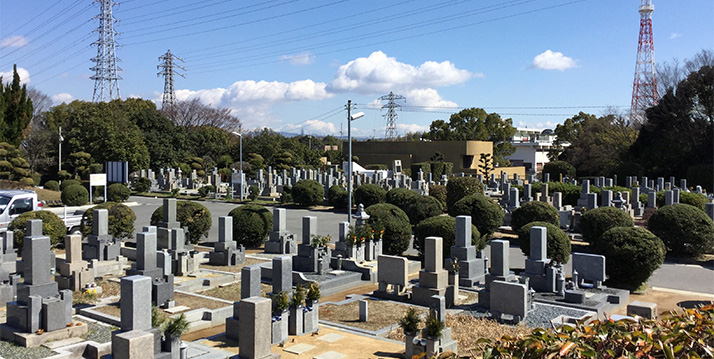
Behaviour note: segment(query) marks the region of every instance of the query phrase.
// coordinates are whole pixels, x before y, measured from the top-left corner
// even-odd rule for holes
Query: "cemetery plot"
[[[375,331],[392,326],[396,326],[398,322],[404,315],[409,307],[409,305],[391,301],[373,300],[368,299],[368,309],[369,313],[368,320],[364,322],[359,321],[359,316],[358,299],[344,304],[328,303],[322,304],[320,310],[320,320],[359,328],[371,331]],[[418,312],[422,314],[427,312],[426,308],[419,307]]]
[[[235,273],[240,273],[243,267],[257,264],[269,262],[267,259],[261,259],[257,258],[245,257],[245,263],[232,266],[216,266],[208,264],[200,264],[199,268],[203,269],[219,271]]]
[[[202,295],[232,301],[237,301],[241,299],[241,282],[231,283],[233,284],[226,285],[200,292],[198,292]],[[261,283],[260,288],[261,296],[264,296],[268,293],[272,291],[272,286],[267,284]]]

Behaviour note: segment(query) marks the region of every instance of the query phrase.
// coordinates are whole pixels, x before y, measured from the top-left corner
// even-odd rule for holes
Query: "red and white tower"
[[[654,55],[654,46],[652,22],[652,14],[655,10],[651,0],[641,0],[639,11],[641,17],[636,66],[632,95],[631,110],[631,119],[636,123],[643,123],[645,120],[645,111],[647,108],[657,104],[658,99],[656,73]]]

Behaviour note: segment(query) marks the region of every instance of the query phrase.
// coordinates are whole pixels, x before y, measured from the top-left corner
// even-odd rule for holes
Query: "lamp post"
[[[364,112],[360,112],[353,115],[351,113],[351,100],[348,100],[347,108],[348,130],[348,190],[348,212],[347,210],[348,221],[351,226],[352,196],[352,151],[351,122],[364,116]]]
[[[241,203],[244,199],[244,186],[243,182],[244,180],[243,173],[243,169],[242,148],[242,134],[238,132],[234,131],[232,131],[233,134],[238,136],[239,138],[239,145],[240,167],[240,178],[241,184],[240,193],[240,197]]]
[[[59,127],[59,143],[58,162],[58,175],[61,170],[61,150],[62,146],[61,146],[64,139],[61,133],[61,127]]]

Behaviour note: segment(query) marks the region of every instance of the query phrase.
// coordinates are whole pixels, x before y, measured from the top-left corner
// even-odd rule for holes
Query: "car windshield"
[[[4,212],[11,199],[12,198],[8,197],[0,196],[0,213]]]

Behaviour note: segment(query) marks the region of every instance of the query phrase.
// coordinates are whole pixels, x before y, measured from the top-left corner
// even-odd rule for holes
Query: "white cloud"
[[[282,132],[286,132],[299,133],[303,128],[306,133],[324,135],[337,133],[339,131],[334,123],[317,120],[310,120],[297,124],[288,124],[279,129]]]
[[[14,35],[16,36],[12,36],[4,38],[0,40],[0,47],[22,47],[26,46],[29,42],[25,37],[18,35]]]
[[[678,33],[674,32],[670,34],[669,39],[671,40],[681,37],[682,35]]]
[[[25,69],[20,67],[17,67],[17,72],[20,78],[21,85],[22,84],[28,84],[30,81],[30,76],[29,72]],[[3,83],[7,83],[12,82],[13,78],[13,73],[12,68],[11,70],[4,72],[0,72],[0,77],[2,77],[2,79]]]
[[[451,108],[458,107],[457,103],[450,101],[444,100],[435,89],[427,88],[429,89],[414,89],[405,94],[409,105],[418,106],[422,109],[428,111],[450,107]]]
[[[532,64],[532,67],[543,70],[558,70],[562,71],[566,69],[577,67],[575,60],[569,57],[565,56],[560,52],[553,52],[550,50],[546,50],[546,51],[534,57]]]
[[[76,98],[72,95],[68,93],[60,93],[58,94],[52,95],[51,98],[53,102],[55,105],[63,103],[69,103],[75,99]]]
[[[309,52],[302,53],[291,55],[283,55],[279,57],[280,61],[289,61],[292,65],[297,66],[303,66],[311,64],[315,60],[315,55]]]
[[[397,131],[399,134],[413,132],[428,132],[429,130],[429,126],[427,125],[409,124],[404,124],[396,123]]]
[[[399,62],[393,57],[389,57],[381,51],[375,51],[366,58],[362,57],[351,61],[344,65],[340,66],[335,77],[328,87],[328,91],[335,92],[344,92],[351,91],[361,93],[379,93],[391,91],[403,92],[414,89],[447,86],[465,82],[473,77],[482,75],[472,73],[466,70],[458,69],[449,60],[438,63],[434,61],[428,61],[416,66]]]

